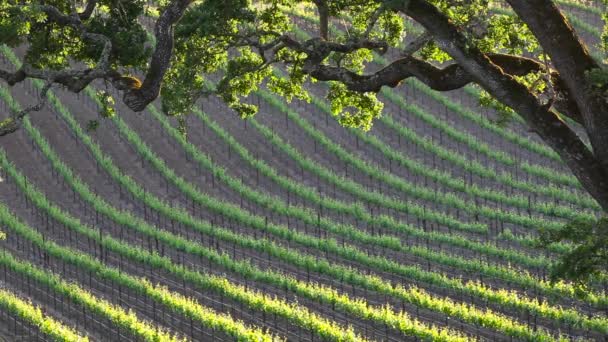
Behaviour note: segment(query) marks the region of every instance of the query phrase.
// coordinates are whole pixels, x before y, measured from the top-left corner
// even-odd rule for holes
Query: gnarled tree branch
[[[23,70],[20,69],[14,72],[9,72],[4,70],[0,70],[0,78],[4,79],[10,86],[12,86],[24,80],[27,76]]]
[[[124,89],[121,86],[122,76],[119,72],[110,68],[110,57],[112,46],[110,39],[102,34],[88,32],[80,19],[88,17],[95,7],[97,0],[90,0],[84,12],[68,15],[63,13],[53,6],[47,5],[35,5],[47,15],[47,19],[60,25],[72,27],[78,31],[83,39],[103,46],[102,52],[95,67],[78,70],[39,70],[25,64],[15,72],[0,71],[0,78],[6,80],[9,85],[13,85],[27,78],[48,79],[63,85],[73,92],[79,92],[96,79],[109,79],[117,89]],[[155,29],[156,45],[151,61],[142,86],[136,89],[127,89],[123,97],[124,103],[134,111],[142,111],[147,105],[158,97],[163,77],[170,65],[170,61],[173,51],[173,25],[180,20],[187,8],[194,0],[173,0],[163,11],[156,23]]]
[[[341,43],[329,41],[325,41],[319,38],[314,38],[301,42],[294,39],[287,35],[282,35],[279,40],[287,47],[297,51],[306,53],[308,63],[315,64],[320,64],[331,52],[348,53],[361,49],[368,49],[377,51],[382,54],[386,52],[388,48],[388,44],[383,41],[377,41],[365,39],[356,39]]]
[[[342,67],[331,66],[318,63],[312,58],[305,61],[304,71],[320,81],[338,81],[344,84],[351,90],[359,92],[378,92],[383,86],[394,87],[404,80],[410,77],[415,77],[431,88],[438,91],[447,91],[461,88],[470,83],[476,82],[474,78],[463,68],[459,64],[455,63],[442,68],[437,67],[430,63],[410,56],[406,56],[392,62],[383,68],[371,74],[361,75]],[[504,73],[515,76],[523,76],[532,72],[544,71],[545,66],[540,62],[530,58],[504,54],[491,54],[487,56],[492,63],[501,68]],[[581,119],[577,107],[573,105],[567,93],[552,104],[557,109],[579,123]],[[557,90],[561,92],[566,91],[562,86],[562,82],[557,72],[552,72],[552,78]]]
[[[171,56],[172,58],[174,40],[173,33],[173,25],[179,21],[187,8],[194,0],[173,0],[163,11],[157,21],[154,29],[156,40],[156,46],[151,59],[150,65],[142,85],[140,89],[133,89],[126,92],[123,97],[123,101],[128,107],[134,111],[143,111],[148,104],[156,99],[160,93],[162,80],[167,70],[170,66]]]
[[[20,128],[22,124],[24,117],[29,113],[35,111],[40,111],[46,105],[47,99],[47,94],[51,87],[54,82],[51,78],[45,84],[41,90],[39,94],[39,100],[37,104],[26,108],[20,111],[12,112],[9,118],[0,121],[0,137],[14,132]]]
[[[29,78],[27,77],[47,80],[40,94],[40,98],[38,103],[12,115],[0,124],[0,136],[12,133],[20,127],[24,116],[31,112],[41,110],[46,104],[46,95],[52,84],[57,83],[62,84],[72,91],[79,92],[91,82],[95,79],[105,77],[110,71],[110,57],[112,46],[110,39],[104,35],[87,32],[78,15],[67,15],[62,13],[56,7],[48,5],[35,5],[47,15],[47,20],[76,29],[84,40],[88,40],[103,46],[103,49],[98,60],[95,68],[90,68],[82,70],[41,70],[33,67],[25,62],[18,70],[12,73],[0,70],[0,78],[5,79],[10,86]]]
[[[62,84],[72,91],[80,91],[96,78],[102,78],[110,72],[110,58],[112,47],[112,43],[110,39],[104,35],[95,33],[88,32],[80,19],[78,15],[68,15],[64,14],[55,7],[50,5],[35,5],[47,15],[47,20],[54,22],[61,25],[74,28],[81,36],[83,40],[87,40],[104,47],[98,59],[96,67],[79,70],[74,69],[55,71],[57,70],[42,70],[34,68],[26,63],[20,69],[13,73],[9,73],[4,71],[0,71],[0,77],[4,78],[11,86],[29,77],[38,79],[51,80]]]
[[[599,67],[577,35],[575,31],[553,1],[547,0],[507,0],[514,10],[528,26],[534,34],[558,71],[562,74],[563,85],[568,91],[572,100],[570,104],[571,107],[578,107],[581,117],[581,122],[585,127],[595,154],[604,168],[608,172],[608,126],[608,102],[603,98],[602,94],[593,88],[586,76],[586,72]],[[608,185],[608,178],[604,181]]]
[[[401,52],[402,56],[410,56],[419,50],[432,40],[432,34],[431,34],[427,31],[426,31],[409,43]]]
[[[453,59],[480,85],[497,99],[515,110],[525,119],[529,126],[539,134],[560,156],[583,185],[606,211],[608,208],[608,172],[601,163],[574,132],[560,119],[558,115],[542,104],[526,87],[515,80],[511,75],[507,74],[487,56],[480,51],[449,19],[434,6],[425,0],[410,0],[400,4],[390,1],[397,9],[417,21],[433,34],[435,40],[442,49],[450,54]]]
[[[82,20],[88,20],[92,14],[97,4],[97,0],[89,0],[83,12],[82,12],[78,14],[81,21]]]

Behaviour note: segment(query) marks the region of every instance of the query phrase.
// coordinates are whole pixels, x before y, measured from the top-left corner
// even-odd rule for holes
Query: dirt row
[[[54,199],[55,202],[59,202],[63,203],[65,208],[65,204],[70,201],[65,199],[62,200],[58,198],[59,199]],[[58,190],[56,191],[52,191],[53,193],[64,194],[69,194],[69,191],[64,191]],[[78,212],[82,211],[83,207],[76,207],[78,208],[73,209]],[[46,183],[42,183],[49,185],[47,184],[52,183],[52,180],[47,180]],[[284,269],[283,265],[282,267],[275,267],[278,269]],[[135,243],[141,243],[141,238],[139,241],[135,241]],[[108,229],[108,227],[103,227],[104,230]],[[90,213],[91,211],[89,208],[88,212]],[[88,210],[84,210],[85,214]],[[265,292],[269,292],[266,288]],[[122,229],[120,234],[122,235]],[[38,171],[40,172],[40,168]]]
[[[219,220],[216,220],[216,222],[219,222]],[[186,205],[188,204],[187,202]],[[82,164],[81,162],[80,164]],[[83,176],[85,176],[84,174]],[[96,177],[95,179],[97,179]],[[115,144],[114,143],[114,145],[115,145]],[[132,207],[132,204],[131,205]],[[271,218],[272,218],[272,217],[271,216]],[[427,243],[428,245],[428,242]]]

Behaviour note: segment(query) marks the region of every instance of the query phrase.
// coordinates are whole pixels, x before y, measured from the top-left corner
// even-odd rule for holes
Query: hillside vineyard
[[[10,139],[0,138],[0,228],[7,236],[0,244],[0,341],[550,341],[608,341],[608,279],[600,278],[590,291],[581,294],[571,282],[550,283],[548,270],[552,260],[573,248],[567,242],[540,249],[534,243],[540,229],[557,229],[571,219],[600,217],[601,207],[588,195],[557,154],[528,129],[518,116],[503,127],[496,124],[494,110],[479,106],[479,89],[469,86],[440,94],[412,77],[395,88],[384,87],[379,94],[385,109],[368,132],[339,125],[324,95],[326,83],[307,83],[312,101],[286,101],[261,86],[246,100],[261,108],[256,116],[242,121],[217,97],[202,98],[186,118],[187,136],[176,119],[163,114],[158,100],[136,115],[117,100],[117,115],[99,120],[96,130],[88,126],[103,106],[96,94],[105,85],[96,81],[77,95],[55,86],[47,95],[48,103],[41,112],[28,115]],[[593,50],[600,40],[602,9],[593,3],[557,1],[577,31]],[[0,119],[31,105],[45,84],[39,80],[30,79],[10,87],[0,82]],[[284,9],[294,20],[293,35],[309,39],[317,24],[312,6]],[[0,45],[0,69],[15,71],[23,64],[23,51]],[[388,56],[374,55],[376,66],[386,65]],[[336,33],[346,26],[336,20],[328,29]],[[421,28],[408,21],[408,31],[421,32]],[[277,66],[275,73],[284,77],[286,71]]]

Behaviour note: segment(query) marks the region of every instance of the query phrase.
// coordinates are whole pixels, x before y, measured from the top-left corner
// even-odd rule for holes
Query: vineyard
[[[117,116],[100,119],[99,81],[77,94],[53,86],[43,111],[26,116],[22,128],[8,138],[0,138],[0,229],[7,237],[0,242],[0,341],[364,341],[608,341],[608,279],[599,277],[586,292],[569,283],[549,281],[550,263],[573,247],[565,242],[539,248],[535,241],[541,229],[556,230],[572,219],[600,217],[601,207],[588,195],[556,153],[531,132],[517,115],[504,127],[497,124],[494,110],[479,105],[480,91],[472,86],[440,94],[412,77],[395,88],[384,87],[379,94],[385,108],[369,132],[339,125],[325,96],[326,84],[308,84],[312,101],[287,101],[262,87],[246,99],[261,109],[255,117],[242,121],[217,97],[204,98],[186,118],[187,135],[182,134],[178,121],[163,114],[158,100],[141,113],[134,113],[117,101]],[[585,2],[556,1],[596,57],[605,6],[599,2]],[[10,87],[0,82],[0,119],[31,105],[45,84],[31,79]],[[316,29],[312,7],[284,8],[295,23],[293,34],[306,38]],[[0,68],[13,71],[21,66],[24,51],[1,45]],[[329,26],[335,33],[349,28],[343,18]],[[374,63],[385,66],[387,56],[374,55]],[[153,4],[142,23],[155,16]],[[407,32],[422,30],[411,22]],[[276,67],[275,74],[283,76],[286,71]]]

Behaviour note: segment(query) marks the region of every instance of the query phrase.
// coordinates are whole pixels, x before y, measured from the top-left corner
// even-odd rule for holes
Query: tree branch
[[[126,92],[123,97],[123,102],[131,109],[136,112],[144,110],[147,105],[159,96],[162,80],[169,66],[173,52],[174,37],[173,36],[173,25],[179,21],[187,8],[194,0],[173,0],[162,12],[157,21],[154,29],[156,40],[156,46],[151,59],[149,68],[147,72],[141,88],[137,89],[132,89]]]
[[[432,33],[437,44],[453,58],[472,79],[501,102],[511,107],[523,117],[531,128],[539,134],[560,156],[583,185],[604,209],[608,211],[608,172],[600,162],[571,129],[560,119],[558,115],[542,104],[538,100],[526,87],[515,80],[511,75],[507,74],[487,56],[480,51],[449,19],[434,6],[425,0],[411,0],[400,3],[391,0],[387,0],[400,11],[414,19]],[[536,7],[533,12],[542,13]]]
[[[593,88],[586,76],[586,72],[599,67],[568,21],[553,1],[547,0],[507,0],[513,9],[528,26],[537,38],[544,50],[550,57],[555,67],[561,73],[563,82],[562,86],[569,92],[571,100],[570,107],[578,107],[581,117],[581,122],[586,130],[595,154],[603,165],[604,169],[608,172],[608,131],[608,102],[597,89]]]
[[[60,25],[72,27],[79,32],[83,40],[88,40],[103,47],[95,68],[90,68],[82,70],[71,69],[69,70],[41,70],[33,67],[25,62],[17,71],[11,73],[0,69],[0,78],[6,80],[8,84],[12,86],[28,78],[44,79],[46,82],[40,93],[39,100],[37,104],[15,113],[0,123],[0,136],[8,134],[13,132],[20,128],[24,117],[31,112],[41,110],[46,104],[47,99],[46,95],[52,84],[57,83],[64,85],[70,90],[74,92],[78,92],[85,88],[89,83],[98,78],[104,78],[113,71],[110,68],[110,57],[112,48],[112,44],[110,39],[104,35],[88,32],[85,27],[81,22],[80,15],[75,12],[71,15],[64,14],[55,7],[48,5],[34,5],[47,15],[47,20],[54,22]],[[87,7],[95,7],[95,0],[91,0]]]
[[[329,8],[325,0],[314,0],[314,2],[317,7],[319,15],[319,29],[320,37],[325,40],[329,40]]]
[[[377,42],[365,39],[354,40],[346,43],[329,42],[315,38],[300,42],[286,35],[278,37],[275,43],[280,41],[287,47],[307,54],[307,58],[304,63],[303,71],[321,81],[338,81],[343,83],[351,90],[361,92],[378,92],[382,86],[395,87],[403,80],[409,77],[416,77],[434,90],[443,91],[458,89],[476,81],[460,64],[453,64],[443,68],[439,68],[429,63],[409,56],[433,38],[430,31],[426,31],[406,47],[403,52],[403,57],[394,61],[387,66],[372,74],[361,75],[339,66],[332,66],[323,64],[324,59],[332,52],[348,53],[363,48],[374,49],[384,53],[388,47],[385,42]],[[523,76],[532,72],[539,72],[546,71],[546,65],[534,59],[519,56],[504,54],[490,54],[485,56],[505,74],[513,76]],[[564,85],[558,72],[550,69],[553,87],[562,95],[552,102],[553,106],[562,113],[580,123],[582,119],[578,109],[570,97],[568,90]]]
[[[426,31],[420,35],[415,39],[408,44],[401,52],[402,57],[403,56],[410,56],[412,55],[423,47],[432,40],[432,34],[427,31]]]
[[[97,0],[89,0],[86,6],[84,11],[78,14],[81,21],[88,20],[92,14],[97,4]]]
[[[14,132],[20,128],[22,124],[24,118],[28,113],[36,111],[40,111],[46,105],[47,99],[47,94],[51,87],[54,81],[50,79],[45,83],[39,95],[39,100],[37,104],[17,112],[17,111],[12,112],[10,117],[1,121],[0,124],[0,137]]]
[[[320,81],[338,81],[346,85],[349,90],[360,92],[378,92],[383,86],[394,87],[404,80],[410,77],[415,77],[431,88],[438,91],[447,91],[461,88],[470,83],[475,83],[475,79],[457,63],[441,68],[437,67],[430,63],[410,56],[406,56],[392,62],[383,68],[371,74],[361,75],[353,72],[345,68],[305,62],[304,71]],[[529,58],[504,54],[492,54],[488,56],[492,63],[501,68],[504,73],[515,76],[523,76],[530,73],[544,70],[544,65],[540,62]],[[577,107],[573,105],[567,94],[553,103],[556,109],[578,122],[581,120]],[[552,76],[556,89],[560,90],[561,80],[558,73],[553,72]]]
[[[0,78],[4,79],[10,86],[12,86],[22,81],[26,78],[26,76],[25,72],[21,69],[18,70],[14,72],[9,72],[4,70],[0,70]]]
[[[117,89],[126,90],[123,97],[123,102],[131,109],[135,111],[141,111],[160,94],[160,90],[163,77],[170,65],[170,61],[173,53],[173,25],[179,21],[187,8],[195,0],[174,0],[164,9],[156,23],[155,28],[156,46],[151,59],[149,68],[141,87],[124,88],[123,83],[123,77],[118,71],[110,69],[110,58],[112,47],[110,39],[104,35],[88,32],[80,18],[89,18],[96,5],[97,0],[90,0],[84,12],[66,15],[53,6],[47,5],[34,5],[47,15],[47,19],[60,25],[72,27],[78,31],[83,39],[104,46],[95,68],[89,68],[81,70],[39,70],[24,64],[18,71],[11,73],[0,69],[0,77],[12,85],[22,81],[27,78],[50,79],[67,87],[71,92],[79,92],[94,80],[101,78],[110,80]]]
[[[64,14],[55,7],[48,5],[35,5],[47,15],[47,20],[54,22],[60,25],[72,27],[79,32],[83,40],[87,40],[104,47],[98,59],[96,67],[79,70],[72,69],[66,70],[42,70],[33,68],[26,63],[20,69],[13,73],[9,73],[5,71],[0,71],[0,77],[6,80],[11,86],[29,77],[34,78],[48,80],[59,83],[67,87],[70,91],[79,92],[91,82],[98,78],[104,78],[111,72],[110,67],[110,59],[112,48],[112,44],[110,39],[104,35],[95,33],[88,32],[80,19],[78,15],[68,15]]]
[[[282,35],[279,40],[287,47],[297,51],[307,53],[307,62],[312,65],[321,63],[332,52],[349,53],[361,49],[368,49],[377,51],[382,54],[388,50],[388,44],[383,41],[377,41],[365,39],[355,39],[342,43],[327,41],[318,38],[314,38],[301,42],[294,39],[287,35]]]

